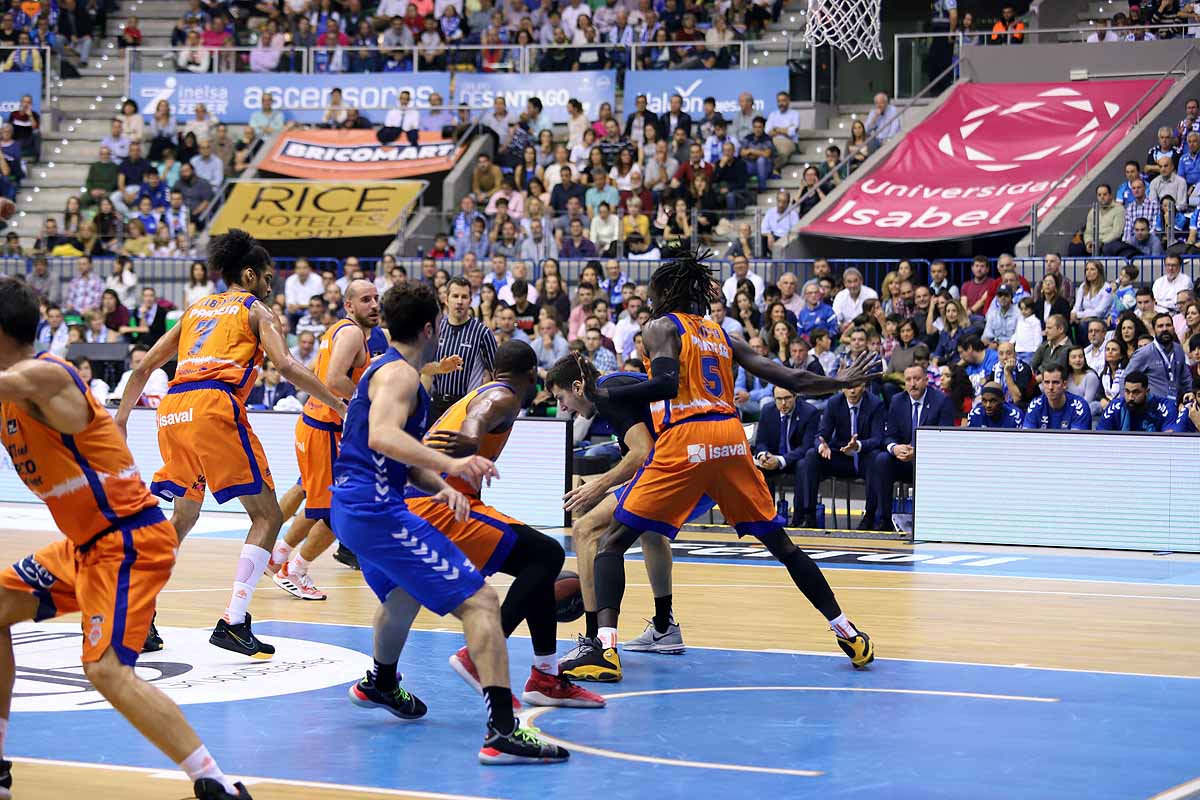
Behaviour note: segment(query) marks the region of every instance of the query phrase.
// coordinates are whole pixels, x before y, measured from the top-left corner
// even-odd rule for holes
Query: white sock
[[[190,780],[194,782],[202,778],[207,778],[215,780],[221,783],[226,792],[236,796],[237,791],[233,784],[223,773],[205,746],[201,746],[178,765],[185,772]]]
[[[244,622],[255,588],[258,579],[262,574],[270,557],[269,551],[254,545],[244,544],[238,563],[237,571],[225,617],[228,624],[235,625]]]
[[[558,668],[557,653],[552,653],[545,655],[539,655],[535,653],[532,664],[534,668],[541,672],[554,676],[558,675]]]
[[[601,644],[605,649],[617,647],[617,629],[612,627],[600,627],[598,630],[598,638]]]
[[[269,566],[277,571],[283,564],[288,563],[289,557],[294,549],[281,538],[277,542],[271,554]]]
[[[289,574],[300,576],[306,575],[308,571],[311,562],[303,558],[297,550],[292,556],[289,562],[288,568]]]
[[[4,750],[7,733],[9,722],[8,718],[0,718],[0,757],[2,757]]]
[[[838,635],[844,638],[852,638],[857,635],[857,630],[843,612],[836,618],[829,621],[830,628]]]

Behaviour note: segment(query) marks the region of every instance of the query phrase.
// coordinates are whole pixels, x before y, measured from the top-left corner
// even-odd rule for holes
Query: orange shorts
[[[668,428],[658,437],[646,462],[634,477],[618,503],[614,519],[636,530],[651,531],[673,538],[705,495],[713,500],[740,536],[762,532],[782,524],[782,518],[777,518],[772,495],[760,471],[753,461],[753,453],[739,419],[705,415],[680,422]]]
[[[157,596],[168,581],[175,562],[178,542],[174,529],[157,506],[125,519],[126,524],[101,537],[85,552],[68,539],[56,541],[0,572],[0,588],[32,594],[39,602],[35,622],[79,611],[83,636],[82,662],[96,662],[111,645],[122,664],[132,667],[141,651],[155,611]]]
[[[158,441],[164,464],[154,475],[150,487],[152,494],[169,501],[179,497],[202,503],[206,488],[210,488],[216,501],[221,504],[236,497],[259,494],[265,489],[274,490],[274,485],[262,446],[250,427],[244,405],[225,385],[214,381],[205,381],[172,387],[157,409]]]
[[[339,451],[342,426],[338,423],[327,423],[302,415],[297,421],[295,431],[295,449],[301,484],[306,492],[305,517],[309,519],[322,520],[329,524],[332,495],[331,490],[333,482],[333,466]]]
[[[507,559],[516,541],[516,535],[511,527],[522,523],[485,504],[478,498],[470,497],[470,518],[464,522],[459,522],[449,507],[411,489],[406,496],[406,503],[410,512],[426,521],[458,547],[484,576],[496,573]]]

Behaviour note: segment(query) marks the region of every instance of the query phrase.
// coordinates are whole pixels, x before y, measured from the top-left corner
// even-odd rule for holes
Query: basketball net
[[[882,60],[883,52],[880,36],[880,10],[881,0],[808,0],[808,10],[804,37],[807,44],[814,47],[826,44],[841,49],[851,61],[861,55]]]

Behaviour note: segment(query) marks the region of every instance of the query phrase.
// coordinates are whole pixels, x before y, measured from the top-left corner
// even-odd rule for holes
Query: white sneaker
[[[623,650],[633,652],[645,652],[674,655],[683,654],[686,650],[682,636],[680,626],[671,619],[666,632],[660,634],[656,629],[652,621],[647,621],[647,625],[642,634],[630,641],[621,645]]]
[[[295,597],[303,600],[322,601],[327,599],[327,595],[316,588],[308,574],[296,575],[289,572],[288,565],[284,564],[272,578],[275,584]]]

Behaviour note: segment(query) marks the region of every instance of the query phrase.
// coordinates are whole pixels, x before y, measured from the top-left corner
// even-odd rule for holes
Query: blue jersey
[[[974,428],[990,428],[1013,429],[1022,427],[1023,415],[1018,407],[1010,403],[1004,403],[999,420],[994,419],[987,415],[982,405],[977,406],[967,415],[967,427]]]
[[[1123,397],[1118,397],[1111,401],[1097,422],[1096,429],[1110,431],[1131,431],[1154,432],[1171,431],[1175,429],[1177,413],[1176,404],[1170,399],[1149,396],[1141,414],[1135,416],[1128,408]]]
[[[1076,395],[1068,392],[1065,395],[1065,403],[1061,409],[1055,411],[1048,403],[1044,395],[1040,395],[1031,402],[1026,412],[1022,427],[1026,429],[1057,429],[1090,430],[1092,426],[1092,418],[1088,402]]]
[[[376,357],[387,351],[389,347],[388,339],[381,327],[377,326],[371,329],[367,339],[367,348],[372,358]]]
[[[814,329],[824,328],[834,337],[839,335],[839,327],[836,315],[830,306],[821,303],[814,309],[809,309],[807,303],[797,315],[797,327],[800,334],[808,337]]]
[[[368,423],[371,406],[369,385],[376,372],[385,365],[406,359],[394,348],[389,350],[372,364],[363,375],[349,404],[343,427],[340,453],[333,470],[335,498],[348,502],[386,503],[403,505],[408,473],[408,466],[370,449]],[[404,431],[418,440],[424,436],[424,425],[431,398],[422,386],[418,385],[417,402],[406,421]]]
[[[1196,433],[1198,432],[1188,413],[1189,405],[1185,404],[1179,406],[1175,422],[1167,429],[1172,432],[1185,433]]]

